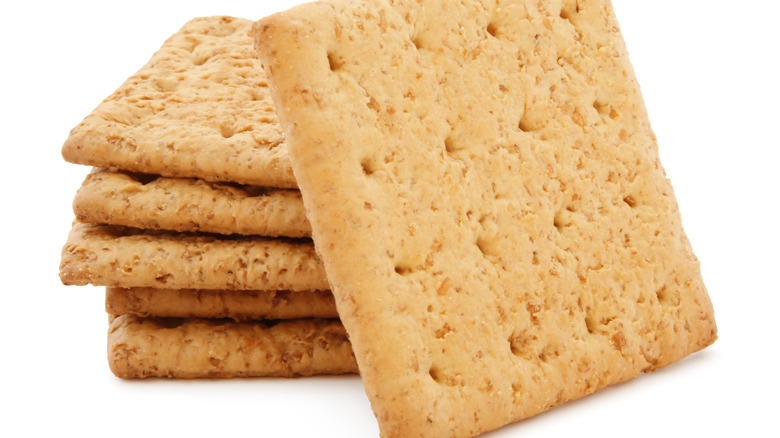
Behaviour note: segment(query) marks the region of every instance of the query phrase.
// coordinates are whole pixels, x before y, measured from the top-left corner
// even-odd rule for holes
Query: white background
[[[149,58],[162,42],[193,16],[224,14],[256,19],[296,2],[194,1],[181,2],[151,1],[117,2],[5,2],[1,8],[0,101],[2,260],[2,325],[0,345],[1,388],[0,435],[161,436],[375,436],[379,433],[359,378],[254,379],[225,381],[123,381],[112,377],[106,362],[106,325],[102,289],[63,287],[58,280],[59,254],[72,221],[71,199],[89,169],[63,162],[59,150],[70,129]],[[534,418],[486,435],[493,437],[576,435],[582,437],[717,435],[725,436],[777,436],[777,323],[780,304],[778,209],[778,125],[780,96],[777,64],[779,3],[772,0],[733,1],[613,0],[660,146],[662,160],[675,188],[687,232],[701,263],[704,277],[715,307],[721,338],[708,349],[667,368],[554,409]]]

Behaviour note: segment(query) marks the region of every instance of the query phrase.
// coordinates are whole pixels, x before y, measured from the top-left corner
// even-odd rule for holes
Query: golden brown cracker
[[[73,208],[79,222],[115,225],[146,229],[158,229],[184,232],[197,231],[210,233],[271,236],[310,237],[310,226],[306,217],[299,191],[295,190],[267,188],[220,182],[213,182],[192,178],[173,178],[101,169],[95,169],[86,178],[74,199]]]
[[[106,289],[106,312],[115,316],[129,314],[141,316],[191,318],[228,318],[240,321],[263,319],[332,318],[338,317],[332,294],[328,291],[255,291],[134,288],[110,288]]]
[[[228,320],[163,318],[143,318],[132,315],[124,315],[111,319],[108,334],[108,358],[111,371],[118,377],[125,378],[165,377],[183,379],[253,377],[265,376],[288,377],[334,374],[355,373],[357,369],[346,333],[338,320],[312,319],[289,320],[280,322],[237,322]]]
[[[115,168],[174,177],[196,177],[211,181],[229,181],[252,185],[287,188],[296,187],[274,106],[267,89],[266,81],[255,55],[249,33],[252,21],[229,17],[206,17],[191,20],[167,40],[145,65],[100,104],[71,132],[62,149],[63,158],[73,163]]]
[[[330,289],[322,265],[310,241],[253,237],[212,235],[208,234],[160,232],[116,226],[85,224],[75,222],[62,251],[60,278],[67,285],[91,285],[117,287],[144,287],[178,289],[292,290],[301,291]]]
[[[527,1],[377,1],[309,3],[259,21],[256,27],[256,47],[267,73],[319,254],[322,258],[342,320],[351,338],[366,390],[383,436],[470,436],[496,428],[681,359],[713,342],[717,336],[712,307],[701,277],[698,262],[685,235],[671,185],[666,179],[638,86],[609,0]]]

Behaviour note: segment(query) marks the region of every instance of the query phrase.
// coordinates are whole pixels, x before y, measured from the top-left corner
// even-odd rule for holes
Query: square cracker
[[[250,34],[251,21],[233,17],[205,17],[191,20],[167,40],[145,65],[95,108],[70,134],[62,148],[63,157],[70,162],[167,176],[196,177],[212,181],[228,181],[271,187],[292,188],[296,186],[272,101],[269,95],[264,75],[255,54]]]
[[[117,377],[128,378],[162,377],[186,379],[205,378],[224,378],[269,376],[286,377],[355,373],[357,368],[346,332],[337,319],[300,319],[275,322],[238,322],[227,320],[191,318],[142,318],[132,314],[110,318],[108,337],[108,357],[110,369]]]
[[[146,229],[158,229],[182,232],[196,231],[209,233],[297,237],[310,237],[311,233],[299,190],[266,188],[225,182],[211,182],[194,178],[174,178],[96,168],[88,175],[74,198],[73,209],[78,222],[117,225]]]
[[[717,338],[712,306],[700,275],[698,262],[683,231],[672,188],[660,164],[655,140],[611,4],[606,0],[526,1],[394,1],[314,2],[262,20],[255,27],[255,40],[288,142],[293,166],[340,316],[350,336],[366,390],[383,436],[467,436],[490,430],[676,361],[712,343]]]
[[[143,317],[212,318],[230,318],[240,322],[249,320],[266,319],[339,318],[331,291],[274,291],[210,290],[139,288],[117,288],[107,287],[105,305],[107,314],[116,316],[131,314]]]
[[[144,230],[119,226],[86,224],[75,222],[61,253],[60,278],[65,285],[87,285],[118,287],[144,287],[174,289],[286,290],[302,291],[329,289],[324,270],[311,242],[306,240],[274,239],[257,237],[213,235],[202,233],[179,233]]]

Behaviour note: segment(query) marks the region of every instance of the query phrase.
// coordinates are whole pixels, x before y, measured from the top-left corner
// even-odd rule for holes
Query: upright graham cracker
[[[251,21],[232,17],[206,17],[191,20],[167,40],[145,65],[109,96],[71,132],[62,149],[62,155],[68,162],[176,177],[196,177],[211,181],[228,181],[261,186],[292,188],[296,186],[272,101],[269,95],[264,75],[254,52],[250,35]]]
[[[644,104],[609,0],[425,1],[318,1],[263,19],[255,26],[255,40],[288,143],[295,173],[340,316],[351,339],[366,390],[383,436],[470,436],[496,428],[671,363],[712,343],[717,338],[712,306],[682,224],[672,188],[663,171]]]

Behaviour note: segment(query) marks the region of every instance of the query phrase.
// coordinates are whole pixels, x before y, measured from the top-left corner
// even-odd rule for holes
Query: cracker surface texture
[[[75,222],[61,253],[60,280],[67,285],[87,285],[118,287],[144,287],[176,289],[286,290],[303,291],[329,289],[324,270],[311,242],[285,239],[162,232],[115,226],[87,224]]]
[[[255,41],[283,127],[295,173],[340,316],[350,337],[368,396],[384,437],[456,437],[477,435],[671,363],[711,344],[717,338],[712,306],[700,275],[698,262],[683,231],[675,197],[660,162],[655,139],[611,4],[605,0],[527,1],[393,1],[322,2],[304,5],[261,20],[255,27]]]
[[[263,319],[330,318],[338,318],[332,294],[328,291],[254,291],[220,290],[165,289],[147,288],[110,288],[106,289],[106,310],[108,314],[116,316],[128,314],[140,316],[191,318],[229,318],[239,321]]]
[[[311,232],[299,191],[295,190],[266,188],[222,182],[213,182],[192,178],[174,178],[101,169],[94,169],[86,178],[76,195],[73,204],[74,213],[79,222],[125,226],[146,229],[158,229],[182,232],[200,231],[209,233],[294,237],[309,237]]]
[[[357,368],[344,327],[336,320],[318,319],[289,320],[274,324],[259,322],[239,322],[212,319],[142,318],[131,314],[111,319],[108,334],[108,356],[110,368],[117,377],[128,378],[163,377],[183,379],[253,377],[269,376],[284,377],[355,373]]]
[[[232,181],[244,184],[288,188],[296,187],[287,152],[263,72],[255,55],[250,34],[251,21],[229,17],[207,17],[192,20],[184,25],[181,30],[169,38],[149,62],[108,97],[71,132],[62,149],[63,157],[70,162],[167,176],[196,177],[212,181]]]

